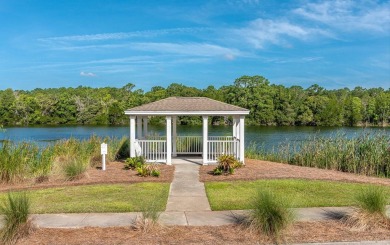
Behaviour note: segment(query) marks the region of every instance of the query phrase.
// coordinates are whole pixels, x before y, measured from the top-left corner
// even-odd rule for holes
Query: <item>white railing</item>
[[[202,136],[177,136],[176,139],[176,153],[181,154],[201,154],[203,150],[203,147],[202,149],[203,143]]]
[[[147,137],[142,139],[146,140],[144,139],[149,140],[166,140],[166,136],[154,135],[150,135],[146,136]]]
[[[210,141],[210,140],[225,141],[229,141],[233,140],[233,136],[208,136],[208,140]]]
[[[141,149],[140,151],[141,155],[142,156],[149,162],[166,162],[166,158],[167,154],[166,155],[167,149],[166,144],[166,140],[136,140],[136,141],[139,145]]]
[[[239,141],[235,139],[231,139],[233,140],[209,140],[207,143],[207,156],[208,162],[216,162],[219,156],[224,155],[232,155],[236,158],[238,159],[239,155]]]
[[[238,140],[232,136],[209,136],[207,143],[207,152],[208,150],[207,158],[209,162],[216,162],[218,157],[222,155],[232,155],[237,158],[239,157],[239,140]],[[147,161],[151,162],[162,161],[162,162],[166,161],[167,153],[166,154],[167,146],[166,136],[148,136],[144,139],[136,140],[138,151],[141,153],[136,155],[142,155]],[[176,136],[176,154],[203,154],[203,136]],[[173,145],[173,138],[172,143]]]

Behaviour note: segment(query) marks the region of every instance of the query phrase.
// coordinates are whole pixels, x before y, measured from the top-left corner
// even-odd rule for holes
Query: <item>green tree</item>
[[[334,95],[325,101],[325,106],[322,111],[321,109],[320,116],[320,125],[327,126],[342,126],[343,122],[342,113],[343,108],[340,105],[340,101],[336,100],[338,99]]]
[[[375,109],[377,116],[377,122],[384,126],[388,123],[390,122],[390,91],[386,91],[388,92],[382,92],[377,95],[375,102]]]
[[[227,102],[246,108],[250,110],[249,121],[254,124],[269,125],[274,124],[274,117],[275,119],[274,110],[274,106],[273,102],[274,92],[273,88],[269,85],[269,81],[265,78],[261,76],[243,76],[235,80],[234,85],[230,87],[228,95],[228,100]]]
[[[351,96],[347,98],[346,102],[345,115],[345,119],[348,126],[354,126],[361,122],[363,118],[362,109],[362,102],[360,98],[358,97],[353,97]]]
[[[7,89],[1,93],[0,96],[0,119],[2,124],[9,125],[14,125],[15,123],[15,106],[16,100],[13,89]]]

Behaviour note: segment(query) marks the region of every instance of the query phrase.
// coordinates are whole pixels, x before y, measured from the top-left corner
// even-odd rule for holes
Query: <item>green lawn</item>
[[[355,193],[362,189],[371,186],[367,184],[348,183],[338,182],[324,181],[281,179],[283,180],[268,180],[246,181],[224,182],[211,182],[205,183],[206,191],[212,210],[230,210],[251,209],[250,204],[251,200],[256,194],[258,190],[269,190],[285,198],[290,201],[292,207],[320,207],[343,206],[353,205],[353,198]],[[386,190],[390,197],[390,187],[386,187]]]
[[[142,208],[154,205],[158,210],[165,211],[169,190],[170,183],[138,183],[136,184],[113,184],[78,186],[74,186],[28,191],[27,194],[31,198],[32,208],[32,213],[70,213],[93,212],[125,212],[142,211]],[[2,204],[7,195],[7,193],[0,193],[0,201]]]

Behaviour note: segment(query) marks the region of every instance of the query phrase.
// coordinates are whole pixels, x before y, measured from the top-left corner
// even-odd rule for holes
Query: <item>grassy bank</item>
[[[154,205],[157,209],[163,211],[165,208],[169,191],[169,183],[138,183],[136,184],[90,185],[91,186],[74,186],[59,188],[51,188],[39,190],[33,190],[28,192],[31,202],[31,213],[72,213],[95,212],[127,212],[142,211],[144,207]],[[0,202],[3,202],[7,197],[7,193],[0,193]]]
[[[264,146],[259,146],[252,144],[246,151],[246,157],[256,159],[287,163],[295,165],[321,168],[366,175],[371,176],[390,177],[390,136],[384,132],[379,133],[363,133],[353,138],[349,139],[343,134],[339,133],[327,138],[323,137],[314,136],[304,141],[293,144],[287,141],[281,144],[278,148],[270,150],[266,150]]]
[[[320,207],[343,206],[354,205],[354,194],[363,189],[368,188],[373,185],[366,184],[348,183],[325,181],[286,179],[284,180],[268,180],[246,181],[222,182],[209,182],[205,183],[206,191],[212,210],[226,210],[249,209],[253,197],[257,195],[258,190],[269,190],[277,195],[282,196],[291,201],[294,207]],[[390,187],[386,187],[386,191],[390,197]]]
[[[73,162],[83,166],[85,170],[88,166],[93,166],[100,161],[101,157],[100,152],[100,143],[107,142],[109,151],[107,157],[108,161],[112,161],[118,158],[124,157],[128,155],[128,141],[125,137],[120,139],[116,138],[102,138],[94,136],[86,140],[78,140],[73,138],[59,141],[42,148],[31,142],[26,142],[14,143],[7,141],[0,145],[0,182],[20,182],[27,178],[37,178],[43,180],[53,174],[58,174],[69,166],[69,162]]]

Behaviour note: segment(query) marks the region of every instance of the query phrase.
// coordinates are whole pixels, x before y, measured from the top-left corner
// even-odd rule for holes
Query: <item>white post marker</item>
[[[106,164],[105,157],[107,153],[107,145],[106,143],[102,143],[101,146],[102,162],[102,169],[103,171],[106,170]]]

